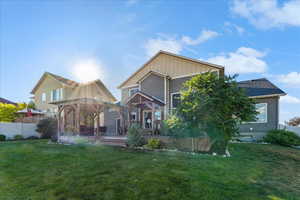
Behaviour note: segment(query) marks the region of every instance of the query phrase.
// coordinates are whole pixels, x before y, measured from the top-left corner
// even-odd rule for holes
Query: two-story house
[[[47,72],[45,72],[35,86],[31,92],[34,96],[33,98],[37,109],[44,111],[46,114],[51,115],[55,114],[57,111],[57,106],[53,104],[53,102],[72,99],[81,98],[87,96],[91,98],[97,98],[109,102],[115,102],[116,99],[99,79],[91,82],[82,84],[66,78]]]
[[[162,120],[167,119],[168,115],[173,111],[180,102],[180,91],[185,81],[196,75],[210,71],[216,73],[220,76],[224,76],[224,67],[222,66],[193,59],[177,55],[164,51],[160,51],[155,55],[128,78],[118,87],[121,91],[121,105],[127,108],[127,127],[133,122],[138,122],[146,130],[152,131],[160,128]],[[259,79],[257,80],[244,81],[239,83],[240,87],[245,88],[249,98],[255,98],[257,102],[257,108],[260,114],[257,121],[241,125],[240,132],[249,133],[255,133],[259,137],[268,130],[277,128],[279,115],[279,97],[286,94],[269,81],[265,79]],[[120,122],[116,122],[118,127]]]

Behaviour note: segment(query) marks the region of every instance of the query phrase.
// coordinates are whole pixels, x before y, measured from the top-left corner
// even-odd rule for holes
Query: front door
[[[153,123],[152,116],[152,111],[143,111],[143,127],[146,129],[152,129],[152,121]]]

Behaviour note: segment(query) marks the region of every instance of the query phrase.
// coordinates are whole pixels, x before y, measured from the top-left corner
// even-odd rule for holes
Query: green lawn
[[[85,146],[51,145],[44,141],[21,141],[19,142],[6,142],[0,143],[0,200],[28,199],[35,200],[50,199],[57,199],[61,200],[68,199],[123,199],[169,199],[173,200],[194,199],[235,199],[255,200],[274,199],[300,199],[300,150],[270,145],[246,144],[231,144],[230,149],[233,157],[229,158],[217,157],[199,154],[195,155],[177,152],[135,152],[120,148],[97,146]]]

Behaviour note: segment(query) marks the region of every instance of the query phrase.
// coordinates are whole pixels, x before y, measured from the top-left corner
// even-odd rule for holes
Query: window
[[[177,107],[180,103],[180,93],[175,93],[171,94],[171,104],[172,110],[177,108]]]
[[[155,116],[155,120],[161,120],[161,111],[155,111],[154,116]]]
[[[51,101],[55,101],[62,100],[63,94],[63,88],[57,88],[59,89],[55,89],[51,91]]]
[[[42,93],[41,100],[42,98],[42,102],[46,102],[46,93],[44,93],[46,92]]]
[[[135,112],[131,112],[130,115],[130,120],[133,121],[137,121],[137,113]]]
[[[152,129],[152,112],[150,111],[143,111],[143,127],[147,129]]]
[[[131,96],[138,92],[139,90],[139,88],[135,87],[137,88],[133,88],[129,89],[129,96]]]
[[[267,123],[267,103],[259,103],[257,104],[256,105],[256,110],[258,113],[256,123]]]

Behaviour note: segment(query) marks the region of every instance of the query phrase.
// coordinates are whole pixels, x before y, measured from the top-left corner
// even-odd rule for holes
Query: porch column
[[[154,104],[152,101],[151,105],[152,109],[152,133],[154,136],[154,128],[155,122],[154,117],[155,117],[154,113],[155,111]]]
[[[77,135],[80,135],[80,103],[77,104],[76,115],[76,127]]]
[[[60,122],[61,118],[60,115],[61,117],[61,111],[62,113],[63,106],[59,105],[58,108],[57,124],[57,136],[58,140],[60,136],[61,120]]]

